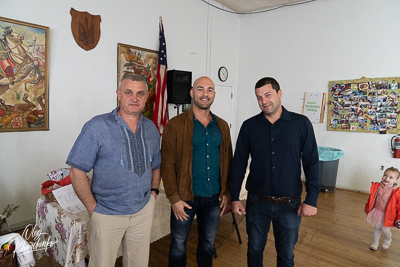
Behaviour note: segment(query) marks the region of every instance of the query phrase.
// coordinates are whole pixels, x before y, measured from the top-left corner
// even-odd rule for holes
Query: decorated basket
[[[13,251],[9,252],[6,252],[4,256],[1,258],[0,259],[0,267],[17,267],[18,265],[17,261],[17,257],[18,256],[14,255]]]
[[[46,200],[49,201],[53,202],[57,202],[57,201],[53,193],[51,192],[48,193],[44,195]]]
[[[0,258],[0,267],[16,267],[18,266],[17,262],[17,258],[15,254],[15,257],[13,253],[11,253],[7,255],[4,258]]]
[[[63,179],[62,179],[59,181],[48,180],[43,183],[42,182],[41,192],[42,190],[42,195],[44,195],[46,200],[49,201],[53,202],[57,202],[57,201],[51,189],[50,188],[56,184],[62,187],[63,186],[65,186],[71,184],[70,180],[70,176],[68,174],[68,176]]]

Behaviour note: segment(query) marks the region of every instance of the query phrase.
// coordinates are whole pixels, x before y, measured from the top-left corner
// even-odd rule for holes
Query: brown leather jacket
[[[166,125],[163,132],[161,150],[162,155],[161,168],[161,175],[167,197],[172,205],[180,200],[187,201],[193,201],[194,197],[192,188],[193,182],[192,170],[193,150],[192,143],[194,126],[193,117],[193,110],[191,109],[171,119]],[[223,195],[228,196],[230,192],[229,183],[231,174],[232,158],[232,148],[229,125],[222,119],[213,114],[217,119],[217,123],[222,135],[222,140],[220,148],[220,185],[221,189],[220,194],[221,200]]]

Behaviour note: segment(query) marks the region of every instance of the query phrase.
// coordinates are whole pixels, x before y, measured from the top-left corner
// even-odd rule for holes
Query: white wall
[[[400,13],[400,0],[351,0],[339,0],[331,1],[322,0],[303,5],[285,8],[261,14],[240,16],[239,73],[236,102],[236,135],[240,128],[242,121],[260,111],[254,95],[254,85],[261,77],[270,76],[276,78],[280,84],[283,92],[282,104],[289,110],[300,113],[302,112],[304,92],[328,92],[328,81],[360,78],[363,76],[371,78],[400,76],[400,17],[396,14]],[[400,160],[393,159],[389,148],[392,135],[383,135],[368,133],[350,133],[326,131],[327,119],[325,114],[324,124],[314,124],[318,145],[339,148],[344,151],[344,156],[339,162],[337,187],[368,192],[371,181],[379,181],[384,173],[379,169],[382,164],[386,168],[391,166],[400,167]]]
[[[39,0],[35,1],[21,0],[8,1],[0,0],[0,16],[50,27],[49,100],[50,116],[50,131],[0,133],[0,213],[6,204],[13,203],[22,207],[11,217],[10,223],[12,227],[34,220],[36,202],[40,194],[40,184],[47,179],[46,173],[67,166],[65,162],[69,152],[84,123],[97,114],[110,112],[116,105],[117,67],[117,43],[124,43],[158,51],[158,19],[162,15],[167,45],[168,68],[191,71],[194,78],[207,74],[216,81],[218,68],[224,64],[230,69],[230,83],[236,83],[237,67],[239,20],[237,16],[219,11],[198,0],[133,0],[103,1],[89,0],[81,1]],[[94,15],[101,15],[101,36],[97,47],[89,51],[83,50],[76,44],[71,32],[71,7],[79,11],[86,11]]]
[[[283,92],[283,105],[288,109],[301,114],[304,92],[328,92],[328,81],[366,77],[384,77],[399,76],[400,41],[400,0],[323,0],[255,15],[234,15],[216,10],[199,0],[132,0],[104,1],[16,0],[12,1],[0,0],[0,16],[50,27],[50,131],[6,133],[0,133],[0,210],[8,203],[20,204],[21,208],[11,219],[12,226],[34,220],[36,199],[40,196],[40,184],[47,179],[46,174],[54,169],[66,167],[65,160],[84,123],[95,115],[111,111],[116,105],[116,82],[117,43],[129,44],[154,50],[158,50],[158,25],[159,15],[163,17],[167,44],[168,68],[192,71],[194,78],[207,74],[216,82],[218,68],[223,65],[229,69],[228,84],[234,85],[235,95],[233,140],[235,140],[242,122],[260,111],[254,96],[254,83],[263,76],[273,76],[280,82]],[[399,161],[391,157],[389,142],[392,135],[334,132],[326,131],[326,116],[323,124],[314,124],[318,145],[335,147],[344,150],[345,156],[340,160],[337,186],[367,192],[371,181],[379,180],[382,174],[378,167],[400,166]],[[96,15],[102,15],[100,43],[92,51],[85,51],[76,45],[70,30],[70,7]],[[172,107],[171,117],[176,114]]]

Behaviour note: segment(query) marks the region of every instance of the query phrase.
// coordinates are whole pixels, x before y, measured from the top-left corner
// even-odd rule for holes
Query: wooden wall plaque
[[[71,7],[70,13],[72,17],[71,26],[72,33],[77,44],[82,48],[87,51],[92,49],[96,47],[99,41],[101,32],[100,29],[100,25],[101,19],[100,15],[92,15],[87,12],[82,12],[78,11]]]

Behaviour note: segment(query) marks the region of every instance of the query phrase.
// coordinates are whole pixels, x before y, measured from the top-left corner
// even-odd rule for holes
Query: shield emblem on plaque
[[[77,44],[82,48],[87,51],[93,49],[98,44],[100,37],[100,25],[101,19],[100,15],[91,15],[90,13],[77,11],[74,9],[72,7],[70,13],[72,17],[71,26],[72,33]]]

